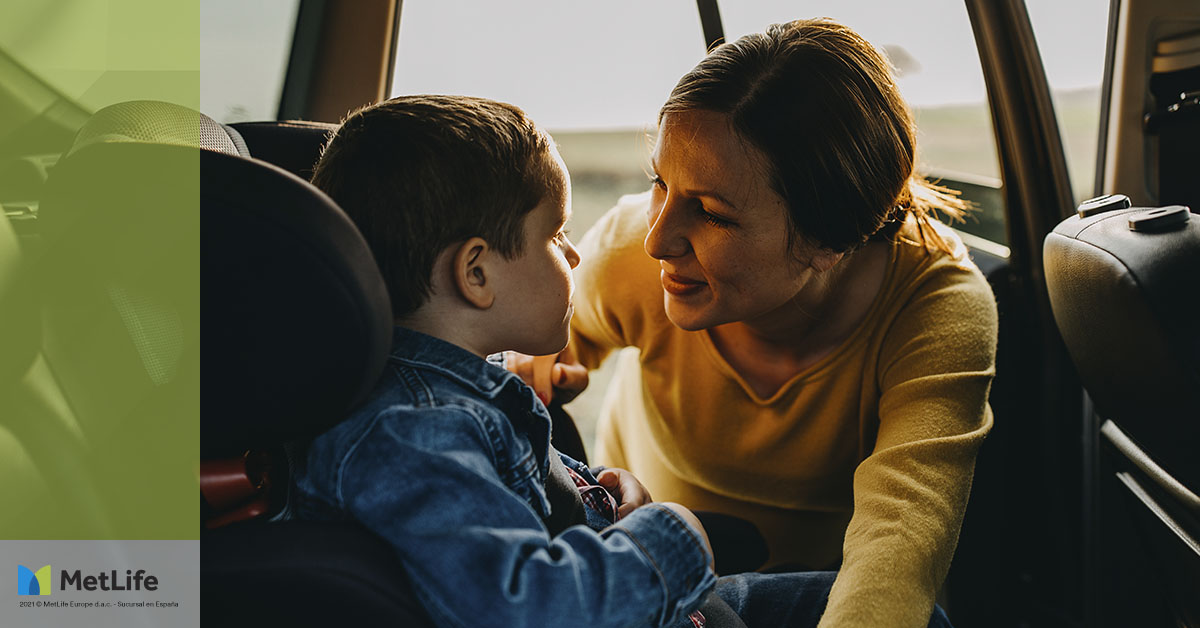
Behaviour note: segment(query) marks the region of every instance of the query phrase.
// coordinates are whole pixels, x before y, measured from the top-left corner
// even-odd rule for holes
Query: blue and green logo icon
[[[18,565],[18,595],[50,595],[52,589],[51,570],[51,566],[47,565],[37,570],[36,572],[22,565]]]

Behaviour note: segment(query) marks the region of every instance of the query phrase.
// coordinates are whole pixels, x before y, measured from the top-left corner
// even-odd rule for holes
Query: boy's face
[[[523,224],[525,241],[521,256],[503,262],[498,280],[497,305],[501,307],[499,324],[505,328],[499,331],[505,341],[505,348],[532,355],[555,354],[565,347],[569,338],[569,325],[573,311],[571,301],[573,286],[571,270],[579,264],[580,257],[563,228],[570,215],[570,182],[560,157],[554,152],[554,167],[562,178],[561,194],[553,192],[547,195],[538,206],[526,215]]]

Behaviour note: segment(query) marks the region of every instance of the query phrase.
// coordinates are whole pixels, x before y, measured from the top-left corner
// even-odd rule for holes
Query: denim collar
[[[504,369],[502,365],[483,359],[461,347],[429,335],[395,325],[390,359],[419,368],[430,370],[460,384],[486,399],[508,418],[514,427],[526,434],[532,448],[541,478],[545,479],[548,475],[551,428],[551,419],[547,409],[536,397],[533,390],[516,375]]]
[[[400,326],[395,326],[390,357],[401,362],[433,370],[464,385],[485,397],[495,397],[503,387],[517,376],[506,370],[500,365],[482,358],[459,346],[432,336]]]

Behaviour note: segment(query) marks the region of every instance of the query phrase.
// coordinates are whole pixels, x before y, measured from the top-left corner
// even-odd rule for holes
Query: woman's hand
[[[531,356],[511,351],[505,353],[505,367],[522,378],[535,392],[547,407],[555,397],[565,404],[579,395],[588,385],[588,369],[580,364],[569,346],[557,355],[539,356]]]
[[[598,483],[608,491],[618,502],[617,519],[623,518],[635,509],[653,501],[648,491],[636,477],[629,471],[618,468],[607,468],[599,473],[596,477]]]
[[[709,567],[711,570],[714,566],[714,556],[712,546],[706,530],[700,521],[691,510],[679,504],[671,502],[659,502],[658,504],[669,509],[694,528],[700,535],[704,548],[707,552],[709,559]]]

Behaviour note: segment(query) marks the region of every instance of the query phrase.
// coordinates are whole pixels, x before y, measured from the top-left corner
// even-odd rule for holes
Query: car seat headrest
[[[1200,219],[1181,206],[1165,208],[1128,208],[1069,218],[1058,225],[1044,242],[1044,260],[1049,297],[1057,326],[1100,417],[1116,422],[1138,442],[1162,456],[1161,465],[1200,482],[1200,467],[1186,467],[1177,461],[1192,460],[1195,439],[1200,437],[1200,424],[1194,416],[1200,400],[1200,328],[1192,319],[1200,304]]]
[[[143,100],[123,102],[103,108],[95,113],[78,131],[69,154],[98,141],[118,141],[168,144],[195,147],[232,155],[250,156],[246,144],[240,134],[233,128],[216,122],[207,116],[186,107],[165,102]]]
[[[314,166],[318,161],[324,146],[339,126],[335,124],[306,121],[280,121],[278,122],[248,122],[236,123],[232,125],[233,130],[240,133],[253,152],[254,157],[272,163],[306,180],[311,180]]]
[[[1083,379],[1099,406],[1113,415],[1139,414],[1154,409],[1193,407],[1194,392],[1200,389],[1200,330],[1188,318],[1200,304],[1200,218],[1194,218],[1160,231],[1137,230],[1138,219],[1160,209],[1131,208],[1083,218],[1073,217],[1062,222],[1047,237],[1044,245],[1048,290],[1055,317]]]
[[[314,435],[337,423],[370,392],[384,367],[391,344],[392,315],[386,288],[367,245],[349,218],[325,194],[291,174],[263,162],[201,151],[201,272],[202,402],[201,453],[204,458],[235,456],[248,449],[269,447],[280,442]]]

